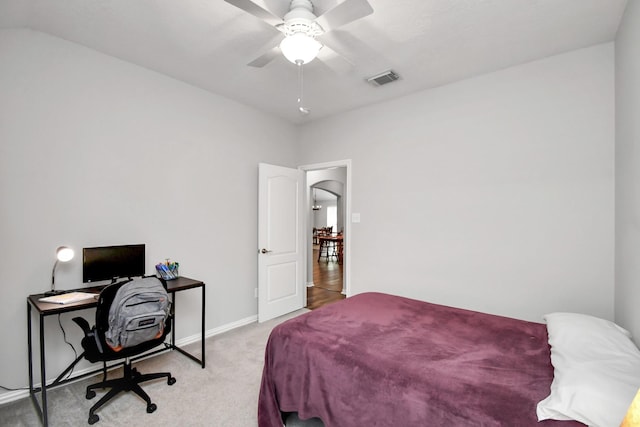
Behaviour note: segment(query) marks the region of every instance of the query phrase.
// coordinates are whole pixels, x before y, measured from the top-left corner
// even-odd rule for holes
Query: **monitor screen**
[[[127,245],[83,248],[83,282],[86,283],[104,280],[113,280],[120,278],[143,276],[145,273],[145,244],[136,244],[134,245]]]

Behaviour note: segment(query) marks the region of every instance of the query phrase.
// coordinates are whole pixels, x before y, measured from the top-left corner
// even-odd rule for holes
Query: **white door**
[[[304,282],[304,198],[304,175],[300,170],[259,163],[259,180],[258,269],[258,321],[262,322],[304,307],[306,296],[306,288]]]

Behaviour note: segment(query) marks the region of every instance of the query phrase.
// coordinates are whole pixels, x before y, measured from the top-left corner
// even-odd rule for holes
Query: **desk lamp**
[[[47,296],[61,294],[66,291],[55,291],[55,273],[58,262],[67,262],[71,260],[74,256],[74,252],[71,248],[64,246],[59,246],[56,251],[56,260],[53,267],[52,273],[51,290],[44,293]]]

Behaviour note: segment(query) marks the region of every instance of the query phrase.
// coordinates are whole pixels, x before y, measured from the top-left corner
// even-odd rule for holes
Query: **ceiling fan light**
[[[280,45],[280,48],[284,56],[292,63],[296,64],[300,61],[305,64],[315,59],[323,45],[312,37],[300,32],[284,37]]]

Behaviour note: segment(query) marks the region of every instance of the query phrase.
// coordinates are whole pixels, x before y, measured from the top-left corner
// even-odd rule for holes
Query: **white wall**
[[[590,313],[609,319],[613,318],[614,256],[614,51],[612,43],[575,51],[307,124],[301,130],[302,164],[348,158],[353,162],[352,212],[361,214],[361,223],[352,225],[352,293],[375,290],[537,321],[547,312],[561,310]]]
[[[168,256],[181,262],[183,274],[207,282],[207,330],[255,315],[257,209],[257,163],[261,161],[289,166],[353,159],[352,211],[361,213],[362,223],[352,225],[352,293],[377,290],[533,320],[549,310],[573,310],[613,319],[613,137],[614,133],[613,44],[601,45],[494,73],[305,125],[298,130],[276,118],[158,74],[47,35],[26,30],[0,31],[0,253],[5,265],[0,290],[0,337],[13,345],[0,348],[2,386],[26,386],[26,352],[25,295],[48,289],[55,248],[62,243],[78,248],[100,244],[147,243],[147,268]],[[180,298],[178,338],[198,334],[199,293]],[[55,319],[49,320],[50,373],[74,358],[62,341]],[[57,283],[60,288],[79,286],[82,266],[78,258],[58,270]],[[620,306],[620,284],[617,303],[626,319],[638,315]],[[62,318],[68,332],[76,333],[68,315]]]
[[[257,164],[261,161],[295,167],[295,127],[276,118],[148,70],[44,34],[26,30],[4,30],[0,34],[0,258],[3,264],[0,285],[0,336],[6,344],[1,347],[0,384],[10,387],[27,386],[26,295],[48,290],[56,246],[66,244],[81,252],[82,247],[114,244],[147,243],[147,272],[152,274],[154,264],[168,257],[181,262],[181,274],[206,281],[207,287],[207,330],[256,315],[258,305],[253,293],[257,282]],[[199,334],[200,291],[189,292],[179,296],[177,338]],[[72,351],[64,344],[54,315],[49,320],[49,372],[57,372],[74,358]],[[61,265],[55,278],[58,289],[82,287],[80,255],[68,264]],[[61,316],[71,340],[79,344],[79,329],[70,321],[71,315]]]
[[[616,322],[629,329],[636,337],[640,337],[640,311],[637,306],[640,301],[640,194],[638,190],[640,183],[640,53],[640,1],[629,1],[616,40],[616,275],[615,306]]]

